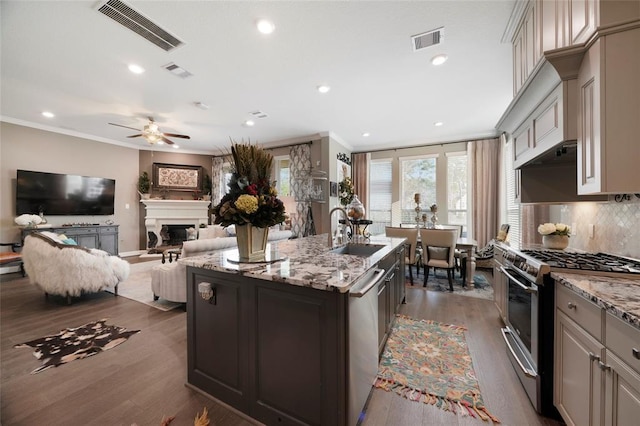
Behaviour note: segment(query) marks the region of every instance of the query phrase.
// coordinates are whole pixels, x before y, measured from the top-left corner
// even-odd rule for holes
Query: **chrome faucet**
[[[340,207],[335,207],[330,211],[329,216],[329,222],[331,226],[331,220],[332,214],[336,211],[341,211],[343,215],[345,223],[341,229],[341,235],[344,235],[344,229],[345,225],[349,228],[352,236],[353,234],[353,228],[351,227],[347,213],[345,209]],[[328,245],[331,249],[334,248],[333,243],[334,241],[331,229],[328,236]]]

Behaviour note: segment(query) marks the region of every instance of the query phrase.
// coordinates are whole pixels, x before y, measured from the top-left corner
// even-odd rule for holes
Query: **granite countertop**
[[[204,255],[185,258],[181,258],[179,262],[184,265],[278,282],[317,289],[346,293],[356,281],[388,254],[405,241],[403,238],[371,237],[369,244],[377,244],[386,246],[368,257],[330,253],[328,245],[328,234],[323,234],[309,237],[272,242],[267,245],[267,260],[283,259],[270,263],[238,263],[238,249],[221,250],[208,253]]]
[[[600,306],[610,313],[637,328],[640,328],[640,280],[578,274],[570,274],[566,273],[552,272],[550,276],[556,280],[556,285],[561,284],[569,288]]]

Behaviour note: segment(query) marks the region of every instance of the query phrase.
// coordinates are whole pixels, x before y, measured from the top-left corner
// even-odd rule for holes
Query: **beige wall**
[[[162,152],[134,149],[2,122],[0,129],[0,160],[1,168],[0,199],[0,237],[2,241],[19,241],[19,228],[14,224],[15,212],[15,182],[17,169],[112,178],[116,180],[115,214],[110,216],[49,216],[45,215],[48,222],[54,225],[61,225],[67,223],[97,223],[104,224],[109,219],[119,225],[119,252],[125,255],[145,248],[146,240],[144,222],[144,207],[137,192],[137,180],[140,173],[145,170],[152,176],[153,163],[159,163],[202,166],[211,176],[212,157],[208,155],[184,154],[177,152]],[[169,191],[168,196],[172,199],[193,199],[193,192]]]
[[[56,225],[68,223],[97,223],[104,224],[109,218],[119,225],[119,252],[123,253],[138,250],[139,231],[138,212],[139,197],[136,191],[136,185],[138,174],[138,150],[45,131],[2,122],[0,126],[0,238],[2,242],[19,241],[20,230],[14,223],[15,213],[15,190],[16,170],[20,169],[111,178],[116,180],[115,214],[111,216],[47,216],[45,211],[45,216],[49,223]]]

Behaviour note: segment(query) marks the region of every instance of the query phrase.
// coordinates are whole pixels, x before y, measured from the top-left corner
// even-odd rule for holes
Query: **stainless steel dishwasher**
[[[378,366],[378,297],[377,290],[379,282],[385,278],[385,269],[374,269],[368,273],[351,288],[349,296],[349,377],[348,390],[349,398],[348,425],[356,425],[366,402],[377,374]]]

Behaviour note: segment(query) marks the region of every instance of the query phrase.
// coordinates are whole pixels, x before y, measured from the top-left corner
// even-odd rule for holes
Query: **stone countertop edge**
[[[316,236],[271,242],[266,247],[272,258],[283,260],[272,263],[234,263],[230,261],[238,258],[237,249],[219,250],[206,253],[202,255],[179,259],[179,263],[189,266],[276,282],[328,291],[346,293],[365,273],[378,264],[381,260],[404,242],[404,238],[388,238],[384,236],[373,236],[365,244],[381,245],[385,246],[369,257],[331,253],[327,243],[329,235],[322,234]]]
[[[588,275],[552,272],[551,275],[556,281],[595,303],[613,315],[635,327],[640,329],[640,280]]]

